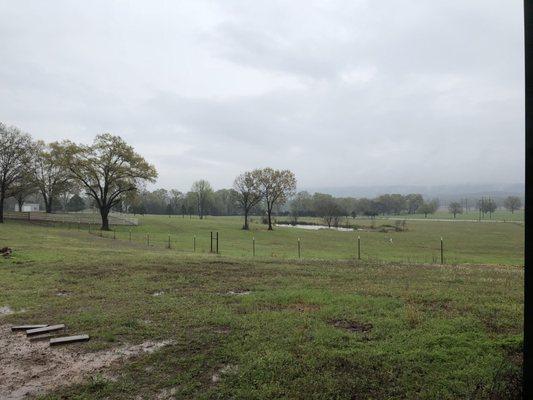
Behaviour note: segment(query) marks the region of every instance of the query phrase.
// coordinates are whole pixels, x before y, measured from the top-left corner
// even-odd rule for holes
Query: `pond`
[[[340,227],[329,227],[325,225],[312,225],[294,224],[296,225],[288,224],[276,224],[276,226],[281,227],[298,228],[300,229],[313,230],[328,229],[340,231],[353,231],[356,230],[352,228]]]

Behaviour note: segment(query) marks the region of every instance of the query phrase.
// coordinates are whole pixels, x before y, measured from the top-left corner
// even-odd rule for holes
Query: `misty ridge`
[[[502,199],[509,196],[517,196],[523,198],[525,191],[525,183],[509,183],[499,184],[495,183],[493,184],[465,184],[443,185],[386,185],[364,186],[311,187],[304,187],[301,189],[312,193],[317,192],[330,194],[336,197],[376,197],[385,194],[395,193],[405,195],[412,193],[419,193],[426,197],[436,197],[445,202],[450,201],[459,200],[464,198],[477,199],[484,196],[496,199]]]

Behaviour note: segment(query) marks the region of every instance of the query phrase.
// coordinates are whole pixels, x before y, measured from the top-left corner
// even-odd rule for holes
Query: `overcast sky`
[[[39,139],[50,141],[66,138],[89,143],[96,134],[107,132],[120,135],[158,168],[158,187],[189,189],[193,181],[204,177],[216,188],[229,187],[238,173],[257,167],[289,168],[295,172],[299,187],[522,182],[524,163],[524,74],[522,0],[509,0],[271,1],[48,1],[0,0],[0,122],[17,126]]]

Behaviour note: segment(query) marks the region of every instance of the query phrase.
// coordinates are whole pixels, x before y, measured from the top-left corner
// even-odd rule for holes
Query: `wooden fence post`
[[[216,254],[219,254],[219,233],[217,230],[216,235]]]
[[[301,258],[301,249],[300,238],[298,238],[298,258]]]
[[[213,233],[211,230],[210,235],[210,253],[213,253]]]
[[[252,242],[253,240],[253,255],[255,258],[255,238],[254,236]]]
[[[193,252],[197,251],[196,250],[196,235],[194,235],[193,238]]]
[[[444,264],[444,254],[443,243],[443,239],[441,236],[440,241],[440,246],[441,260],[441,264]]]
[[[170,234],[168,237],[168,249],[171,249],[171,243]],[[170,216],[169,217],[170,219]]]
[[[360,247],[361,241],[360,236],[358,236],[358,241],[357,239],[358,245],[358,258],[360,261],[361,257],[361,245]]]

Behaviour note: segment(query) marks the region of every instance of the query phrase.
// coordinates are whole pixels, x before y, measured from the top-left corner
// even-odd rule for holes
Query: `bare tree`
[[[256,170],[252,172],[256,177],[259,189],[266,206],[268,219],[268,230],[272,230],[272,221],[271,216],[274,205],[283,205],[287,200],[287,198],[294,194],[296,187],[296,179],[293,173],[288,170],[275,170],[271,168],[265,168],[260,170]]]
[[[10,192],[15,186],[23,181],[27,175],[27,169],[30,164],[33,153],[32,148],[32,141],[30,135],[23,133],[16,127],[7,127],[2,123],[0,123],[0,223],[4,223],[4,202],[7,197],[11,196]]]
[[[436,212],[438,208],[438,201],[439,200],[435,199],[428,202],[424,202],[423,204],[418,207],[417,212],[420,213],[424,214],[424,215],[426,219],[428,214],[432,214]]]
[[[200,219],[202,219],[206,213],[210,198],[213,192],[212,188],[208,181],[204,180],[200,180],[193,183],[191,190],[195,195],[196,199],[196,203],[198,214]]]
[[[9,195],[15,198],[19,211],[22,211],[24,203],[27,197],[33,194],[37,190],[33,183],[31,177],[28,172],[19,182],[13,185],[9,192]]]
[[[143,181],[154,182],[157,176],[156,169],[141,156],[134,151],[133,147],[127,144],[122,138],[107,133],[96,136],[92,145],[77,145],[69,141],[62,143],[63,155],[63,161],[70,172],[72,178],[78,181],[86,191],[87,195],[93,199],[99,209],[102,221],[101,230],[109,230],[109,213],[113,207],[121,202],[126,194],[137,191]]]
[[[339,220],[343,213],[343,211],[334,197],[328,194],[318,193],[314,193],[313,198],[314,206],[316,215],[322,218],[324,222],[328,225],[328,227],[334,226],[338,226]]]
[[[60,196],[66,193],[69,188],[71,181],[70,174],[68,169],[63,162],[62,146],[58,143],[52,143],[47,145],[42,141],[37,141],[36,148],[32,172],[33,170],[33,181],[35,185],[39,190],[44,200],[46,213],[51,213],[53,204],[58,201]]]
[[[248,216],[251,209],[261,201],[262,197],[258,184],[257,173],[251,172],[245,172],[237,177],[234,182],[233,187],[238,194],[238,201],[244,213],[244,224],[242,228],[244,230],[249,230]]]
[[[521,199],[517,196],[509,196],[504,200],[504,204],[505,208],[513,213],[515,211],[520,209],[522,205],[522,203]]]
[[[463,205],[459,202],[450,202],[450,203],[448,206],[449,212],[453,214],[454,219],[455,219],[457,214],[462,214],[463,212]]]

